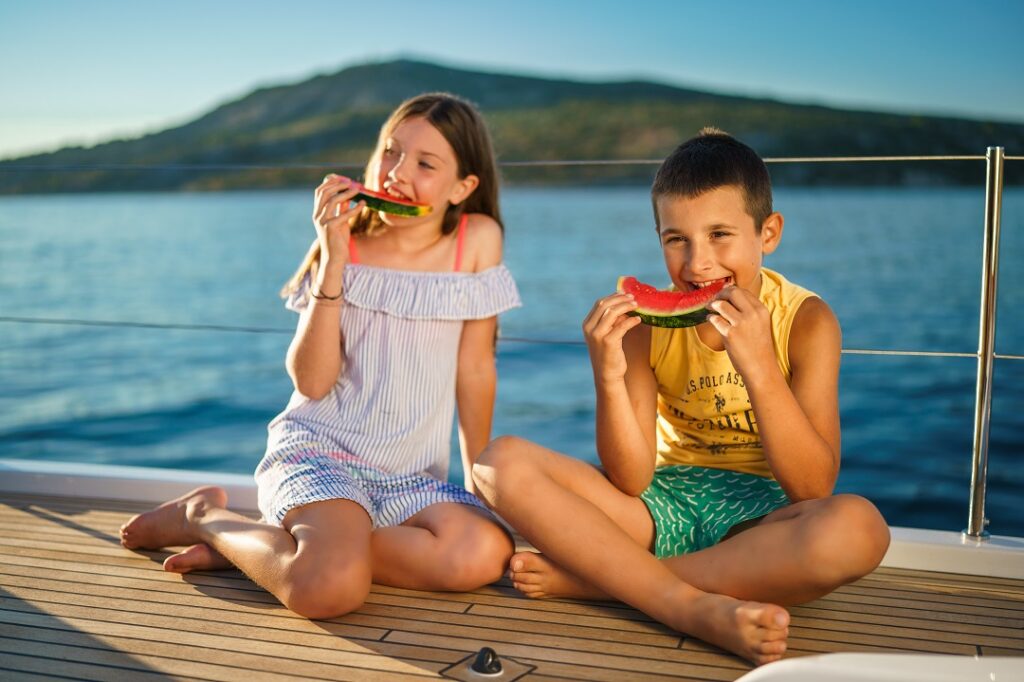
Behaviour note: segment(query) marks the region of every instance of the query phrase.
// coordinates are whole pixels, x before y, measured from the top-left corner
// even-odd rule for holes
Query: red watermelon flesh
[[[367,206],[374,210],[401,216],[421,216],[431,212],[432,206],[425,204],[420,204],[382,192],[373,191],[356,182],[359,192],[352,201],[365,201]]]
[[[637,308],[632,314],[640,317],[644,323],[655,326],[672,327],[683,327],[692,326],[705,322],[708,312],[705,308],[725,286],[727,279],[722,279],[702,288],[689,291],[660,290],[650,285],[638,281],[635,277],[625,276],[619,278],[617,285],[617,292],[631,294],[637,302]]]

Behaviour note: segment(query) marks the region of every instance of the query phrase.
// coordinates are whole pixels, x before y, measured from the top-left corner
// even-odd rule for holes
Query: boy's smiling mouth
[[[690,290],[699,290],[716,283],[724,281],[725,286],[732,284],[733,280],[732,276],[728,276],[720,278],[702,281],[685,281]]]

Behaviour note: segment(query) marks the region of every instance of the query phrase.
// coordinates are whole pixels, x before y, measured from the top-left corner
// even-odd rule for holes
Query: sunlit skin
[[[743,189],[733,186],[723,186],[694,197],[661,197],[657,203],[660,227],[658,234],[667,271],[676,287],[683,291],[695,289],[697,284],[727,279],[727,287],[715,298],[719,300],[708,307],[716,313],[730,312],[729,299],[740,296],[737,289],[745,291],[756,300],[760,293],[763,256],[771,253],[777,248],[782,235],[783,219],[780,213],[770,213],[758,231],[754,218],[747,212]],[[700,325],[697,331],[702,341],[711,348],[721,350],[724,346],[719,327],[722,320],[712,316],[707,323]],[[770,335],[759,334],[761,338],[770,340]],[[761,348],[773,353],[772,348]]]
[[[743,189],[733,186],[723,186],[693,197],[662,196],[657,201],[660,227],[658,232],[668,273],[677,287],[683,290],[692,289],[695,282],[708,282],[729,276],[733,284],[756,295],[760,292],[760,269],[764,255],[772,253],[778,247],[784,222],[780,213],[771,213],[758,231],[754,218],[746,211]]]
[[[427,216],[405,217],[381,214],[381,218],[387,224],[408,225],[439,220],[447,206],[459,204],[477,187],[479,180],[473,175],[459,178],[458,161],[449,143],[437,129],[422,117],[414,117],[402,121],[385,141],[381,154],[377,177],[378,188],[388,194],[417,203],[431,205],[433,209]]]
[[[448,256],[454,247],[454,234],[441,235],[441,226],[447,206],[462,203],[480,184],[476,175],[458,176],[458,162],[450,145],[441,133],[423,117],[412,117],[401,122],[384,142],[379,156],[370,165],[377,173],[366,183],[369,188],[407,200],[432,206],[432,211],[425,216],[403,217],[380,212],[381,221],[389,228],[372,235],[356,235],[356,242],[362,262],[399,269],[430,271],[443,271],[451,268]],[[328,175],[317,191],[318,214],[313,217],[334,228],[320,232],[322,254],[320,280],[333,275],[340,281],[340,272],[350,259],[348,251],[350,223],[364,206],[362,202],[350,205],[359,189],[358,184],[345,176]],[[475,216],[481,222],[491,222],[491,231],[500,236],[498,226],[484,216]]]
[[[228,511],[225,490],[205,486],[129,520],[121,529],[121,543],[128,548],[188,547],[165,561],[164,569],[180,573],[234,565],[292,610],[309,618],[329,618],[360,608],[373,582],[412,589],[469,591],[499,578],[514,548],[506,532],[482,510],[465,504],[439,503],[426,506],[399,525],[375,528],[365,510],[351,499],[332,499],[291,508],[278,527]],[[360,261],[363,265],[409,271],[452,272],[457,235],[442,233],[442,222],[449,205],[463,202],[480,184],[475,175],[459,178],[456,155],[444,136],[423,118],[410,118],[399,124],[369,166],[378,169],[375,188],[434,208],[430,214],[409,219],[383,215],[384,230],[355,236]],[[301,314],[285,363],[297,393],[315,401],[328,396],[347,364],[341,314],[343,273],[352,260],[350,249],[351,228],[365,203],[352,201],[360,187],[347,177],[331,174],[315,189],[312,215],[319,253],[310,303]],[[463,464],[467,474],[489,440],[496,382],[494,351],[496,317],[464,320],[459,341],[455,386]],[[471,214],[466,227],[461,272],[478,272],[501,264],[502,236],[499,224],[487,215]]]
[[[744,379],[755,412],[767,463],[793,504],[734,528],[729,538],[708,549],[657,561],[651,553],[655,530],[652,517],[639,496],[651,483],[656,465],[658,385],[650,360],[651,329],[629,314],[637,305],[630,295],[614,294],[598,299],[582,324],[594,374],[596,447],[603,470],[520,439],[502,438],[489,445],[473,470],[483,495],[494,508],[542,553],[517,552],[509,567],[514,586],[530,597],[618,598],[680,631],[699,636],[758,664],[779,659],[786,650],[789,616],[783,605],[808,602],[877,567],[888,544],[888,530],[877,510],[864,499],[849,495],[830,496],[839,467],[838,372],[841,341],[838,323],[828,306],[817,297],[806,300],[795,315],[789,339],[790,380],[783,375],[774,351],[769,310],[760,300],[762,258],[776,249],[782,234],[783,216],[773,212],[758,228],[738,187],[723,186],[695,197],[666,196],[657,200],[658,233],[668,274],[677,288],[685,291],[722,278],[731,282],[709,306],[714,313],[696,329],[701,340],[712,349],[725,350]]]

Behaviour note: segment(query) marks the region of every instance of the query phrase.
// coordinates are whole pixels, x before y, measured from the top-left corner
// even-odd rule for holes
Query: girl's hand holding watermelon
[[[627,331],[641,323],[640,318],[626,315],[636,309],[636,301],[631,295],[617,293],[598,300],[583,322],[583,333],[588,346],[596,382],[621,381],[625,376],[627,364],[622,345],[623,338]]]
[[[351,223],[365,204],[361,202],[350,205],[356,195],[361,190],[361,185],[344,176],[328,174],[315,191],[315,204],[312,218],[316,229],[322,255],[322,270],[326,270],[329,265],[342,266],[349,261],[349,242]]]
[[[768,368],[777,367],[770,323],[770,314],[765,305],[752,292],[733,286],[723,289],[707,307],[711,312],[707,319],[723,338],[725,348],[736,369],[748,383],[756,380],[756,375]]]

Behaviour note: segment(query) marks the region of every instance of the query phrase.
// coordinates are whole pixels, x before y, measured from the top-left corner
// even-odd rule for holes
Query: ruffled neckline
[[[398,270],[362,264],[348,264],[343,275],[344,302],[349,305],[407,319],[467,320],[488,318],[522,304],[512,275],[503,263],[479,272],[429,272]],[[289,298],[288,307],[300,311],[308,304],[310,279],[308,275],[298,290]]]

